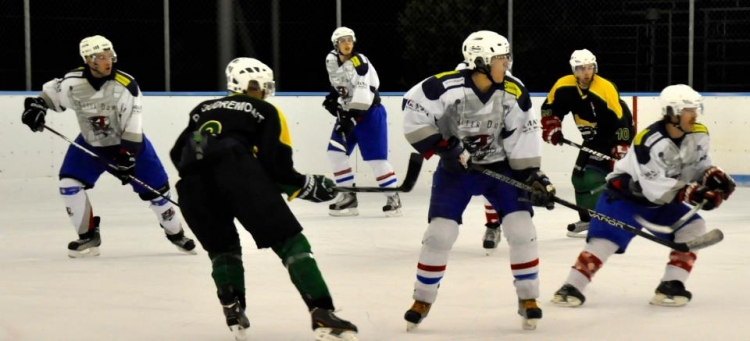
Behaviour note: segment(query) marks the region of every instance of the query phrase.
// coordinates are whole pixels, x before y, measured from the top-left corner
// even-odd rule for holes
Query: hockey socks
[[[231,287],[234,292],[241,303],[243,308],[245,307],[245,294],[244,271],[241,248],[238,244],[235,251],[220,253],[209,252],[209,256],[212,262],[212,276],[216,285],[218,294],[221,295],[222,288]]]
[[[150,204],[150,209],[155,213],[160,224],[168,235],[174,235],[182,232],[181,221],[175,210],[174,205],[166,199],[170,197],[169,191],[163,195],[167,198],[161,197],[154,198],[149,200]]]
[[[272,248],[282,261],[282,263],[287,269],[292,281],[311,312],[316,307],[332,310],[334,309],[330,294],[328,289],[311,251],[311,246],[306,238],[301,232],[277,245]]]
[[[65,204],[67,213],[78,234],[82,235],[94,229],[93,215],[92,208],[83,184],[74,179],[68,178],[62,178],[59,184],[60,193]]]

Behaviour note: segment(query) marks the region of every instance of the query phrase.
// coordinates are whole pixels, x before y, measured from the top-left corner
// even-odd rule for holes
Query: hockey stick
[[[591,154],[601,158],[605,160],[611,161],[615,161],[618,159],[615,159],[608,155],[601,153],[589,148],[579,144],[571,141],[564,138],[562,138],[561,141],[563,143],[577,148],[583,151]]]
[[[411,153],[406,174],[401,185],[395,188],[383,187],[335,187],[334,190],[341,192],[385,192],[410,192],[415,185],[419,176],[424,158],[421,154],[415,153]]]
[[[697,250],[711,246],[723,240],[723,234],[720,230],[716,229],[710,231],[705,234],[687,242],[679,243],[673,241],[660,238],[636,228],[626,223],[597,212],[593,210],[587,209],[569,202],[554,195],[553,201],[569,208],[579,211],[587,211],[591,217],[597,219],[617,228],[618,228],[681,252],[687,252]],[[472,168],[488,176],[505,182],[518,188],[532,193],[534,190],[531,186],[504,175],[485,168],[480,165],[472,164]]]
[[[640,224],[648,229],[656,232],[665,233],[671,233],[681,227],[701,209],[707,202],[707,200],[703,200],[702,202],[696,205],[688,212],[671,226],[659,225],[648,221],[644,218],[639,215],[634,215],[634,219]]]
[[[103,164],[113,169],[117,169],[117,167],[103,159],[102,157],[79,144],[53,129],[46,125],[43,127],[48,130],[54,134],[60,137],[72,145],[89,155]],[[168,197],[164,196],[164,195],[137,178],[131,175],[128,175],[131,181],[146,189],[152,193],[167,200],[179,208],[179,204]]]

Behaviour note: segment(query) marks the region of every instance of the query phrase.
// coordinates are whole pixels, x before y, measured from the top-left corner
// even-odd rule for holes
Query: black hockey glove
[[[702,180],[703,185],[707,187],[712,190],[721,190],[723,195],[723,199],[727,200],[734,191],[736,187],[736,183],[730,175],[726,174],[723,170],[716,166],[713,166],[706,170],[703,175]]]
[[[451,173],[466,172],[470,168],[471,160],[471,154],[467,151],[465,149],[460,141],[457,137],[453,136],[444,142],[442,140],[434,152],[440,156],[442,167],[447,171]]]
[[[22,122],[28,126],[34,132],[42,132],[44,129],[46,112],[48,108],[45,101],[40,97],[32,98],[34,97],[26,97],[24,105],[25,109],[22,115]]]
[[[334,191],[335,183],[330,179],[322,175],[306,175],[306,181],[304,186],[299,191],[298,198],[317,203],[328,201],[334,199],[336,196],[336,192]]]
[[[525,181],[526,184],[533,188],[533,190],[530,194],[530,201],[533,206],[545,207],[549,210],[554,209],[554,196],[556,192],[555,188],[550,181],[544,172],[540,170],[535,170],[529,175]]]
[[[339,113],[343,111],[342,105],[338,103],[338,97],[339,97],[337,93],[331,92],[326,96],[324,101],[322,105],[323,105],[328,112],[334,117],[338,117]]]
[[[125,149],[121,149],[119,154],[117,155],[116,160],[117,163],[116,168],[113,173],[120,179],[123,185],[128,184],[131,180],[131,176],[134,176],[135,172],[136,157],[134,153]]]
[[[335,130],[340,136],[348,136],[354,129],[358,121],[349,113],[344,111],[340,111],[339,118]]]
[[[681,189],[676,198],[679,201],[683,201],[692,205],[696,205],[704,201],[706,202],[702,207],[703,210],[712,210],[720,206],[724,199],[724,193],[720,190],[713,190],[706,186],[697,183],[693,183]]]

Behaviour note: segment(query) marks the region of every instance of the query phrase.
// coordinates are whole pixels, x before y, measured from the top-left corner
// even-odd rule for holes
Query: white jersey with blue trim
[[[416,85],[405,94],[402,106],[404,113],[404,132],[408,142],[424,155],[431,155],[439,141],[455,136],[461,140],[464,146],[472,155],[472,162],[479,164],[488,164],[507,160],[512,169],[519,170],[541,167],[541,131],[537,115],[532,110],[532,106],[528,91],[519,80],[507,74],[501,84],[492,86],[486,93],[479,93],[471,78],[472,70],[461,70],[442,73],[429,78]]]
[[[339,93],[339,102],[346,111],[351,109],[367,111],[373,103],[380,84],[376,70],[366,57],[360,53],[356,53],[348,60],[342,63],[340,62],[338,53],[334,49],[326,56],[326,66],[331,86]]]
[[[142,130],[141,105],[142,95],[133,77],[119,70],[113,70],[113,75],[107,79],[97,79],[102,82],[98,88],[91,84],[84,74],[84,67],[69,72],[61,79],[54,79],[44,84],[41,96],[45,101],[49,108],[57,112],[62,112],[69,108],[75,111],[82,136],[89,145],[97,147],[120,145],[123,140],[137,144],[143,143]]]
[[[713,165],[709,154],[710,140],[707,127],[697,122],[693,132],[685,134],[681,139],[673,139],[669,137],[663,122],[656,122],[640,132],[633,140],[632,148],[628,151],[624,158],[616,162],[612,173],[607,176],[607,181],[626,174],[632,178],[633,185],[629,185],[631,191],[637,196],[642,196],[654,204],[661,205],[672,202],[679,191],[687,185],[700,180],[704,172]]]

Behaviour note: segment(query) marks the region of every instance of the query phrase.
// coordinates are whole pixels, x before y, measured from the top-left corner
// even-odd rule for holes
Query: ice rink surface
[[[302,223],[341,316],[359,326],[361,340],[432,340],[750,340],[749,316],[750,256],[750,188],[740,188],[718,211],[702,212],[710,228],[722,229],[726,240],[701,251],[686,288],[693,292],[693,301],[683,308],[656,307],[648,305],[668,259],[669,249],[637,236],[625,255],[613,255],[585,292],[588,301],[581,308],[559,308],[548,302],[565,279],[585,240],[565,237],[565,225],[578,219],[575,211],[558,206],[554,211],[537,210],[535,220],[539,240],[542,319],[536,331],[522,331],[504,238],[494,255],[487,257],[481,246],[485,217],[479,196],[469,205],[434,307],[419,329],[407,334],[403,315],[412,302],[411,296],[422,234],[426,228],[429,187],[421,183],[412,193],[402,194],[404,216],[386,219],[380,210],[386,198],[379,194],[360,194],[359,217],[334,218],[327,215],[327,205],[294,200],[290,205]],[[148,205],[114,179],[105,176],[89,194],[96,214],[102,217],[102,256],[85,259],[68,259],[66,244],[77,237],[66,215],[54,178],[0,180],[0,340],[233,340],[226,327],[210,274],[211,266],[205,250],[194,256],[179,253],[166,239]],[[242,233],[246,274],[248,313],[251,323],[248,340],[313,340],[309,315],[274,252],[256,249],[248,233]],[[559,196],[573,201],[571,185],[557,182]]]

